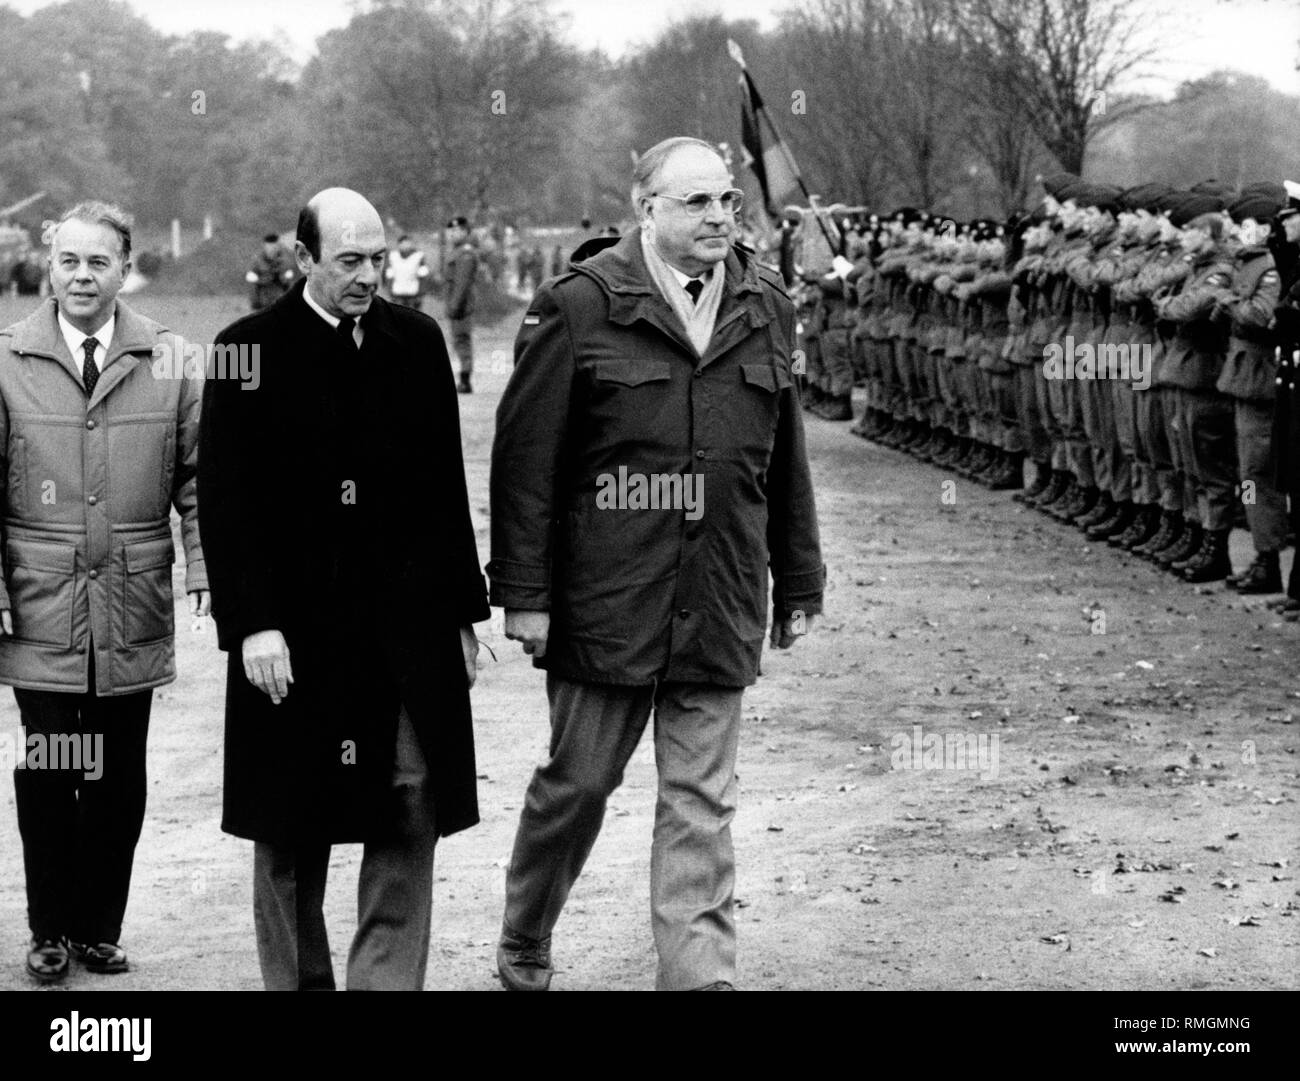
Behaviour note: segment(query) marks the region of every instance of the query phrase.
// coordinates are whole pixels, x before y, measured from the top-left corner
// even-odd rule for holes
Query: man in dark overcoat
[[[444,340],[434,319],[376,296],[387,243],[378,213],[363,197],[346,189],[327,189],[313,198],[300,214],[295,253],[305,279],[273,306],[226,327],[215,344],[255,350],[252,381],[208,377],[204,395],[199,473],[200,497],[210,501],[201,519],[221,649],[228,651],[223,830],[254,841],[254,918],[264,983],[268,989],[333,988],[334,980],[321,909],[330,851],[334,843],[365,843],[358,894],[358,925],[348,961],[348,989],[422,989],[429,944],[433,849],[436,840],[478,821],[469,693],[478,645],[471,625],[489,616],[467,499],[456,397]]]

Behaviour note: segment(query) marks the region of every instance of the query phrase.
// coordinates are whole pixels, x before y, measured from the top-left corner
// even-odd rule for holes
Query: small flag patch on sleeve
[[[540,320],[540,316],[538,312],[532,311],[527,311],[523,320],[523,326],[535,326],[539,324]]]

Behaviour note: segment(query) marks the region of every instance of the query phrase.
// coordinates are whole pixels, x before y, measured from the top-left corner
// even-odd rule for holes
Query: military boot
[[[1126,531],[1133,522],[1135,515],[1135,509],[1130,499],[1113,503],[1113,510],[1111,514],[1086,530],[1087,539],[1098,541],[1107,541],[1113,537],[1117,537]]]
[[[1160,508],[1154,504],[1135,504],[1135,513],[1131,524],[1123,533],[1108,538],[1107,543],[1114,547],[1132,550],[1144,544],[1156,535],[1162,523]]]
[[[1161,512],[1159,527],[1154,535],[1146,542],[1133,548],[1133,553],[1143,558],[1154,558],[1157,552],[1176,543],[1183,532],[1183,518],[1181,512],[1173,511]]]
[[[1241,594],[1270,594],[1283,592],[1279,560],[1279,554],[1275,552],[1260,552],[1244,574],[1237,576],[1233,587]]]
[[[1062,520],[1071,524],[1077,524],[1078,520],[1088,516],[1095,508],[1102,494],[1096,486],[1080,486],[1078,498],[1075,504],[1065,510],[1062,515]]]
[[[1193,559],[1201,549],[1204,539],[1204,530],[1199,522],[1194,521],[1185,523],[1185,530],[1177,546],[1172,549],[1157,555],[1157,561],[1175,574],[1180,576],[1187,563]]]
[[[1061,474],[1066,483],[1054,500],[1040,499],[1037,505],[1039,509],[1056,518],[1077,498],[1079,487],[1074,476],[1066,471]],[[1044,495],[1050,495],[1050,489]]]
[[[1094,508],[1086,514],[1076,517],[1075,524],[1081,529],[1086,531],[1100,522],[1104,521],[1114,513],[1116,506],[1109,492],[1102,491],[1099,496]]]
[[[1026,496],[1026,504],[1041,510],[1045,509],[1056,501],[1060,499],[1069,486],[1070,474],[1063,470],[1054,470],[1051,475],[1045,488],[1034,496]]]
[[[1023,484],[1023,465],[1024,455],[1019,452],[1004,452],[1002,464],[992,475],[990,483],[993,490],[1006,490],[1021,489]]]
[[[1046,490],[1052,480],[1053,474],[1049,463],[1034,461],[1033,466],[1033,479],[1028,486],[1024,488],[1013,496],[1013,501],[1032,505],[1035,499]]]
[[[836,396],[825,396],[819,406],[814,409],[814,413],[818,416],[829,421],[838,421],[851,420],[853,416],[851,402],[851,394],[844,394]]]
[[[1230,529],[1204,530],[1204,539],[1201,549],[1187,564],[1183,570],[1183,576],[1188,582],[1199,583],[1221,580],[1231,573],[1232,568],[1228,553],[1228,542]]]

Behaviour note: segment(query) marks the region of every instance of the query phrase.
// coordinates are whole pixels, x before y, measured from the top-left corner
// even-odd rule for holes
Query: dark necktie
[[[697,304],[699,300],[705,284],[700,279],[692,279],[685,284],[685,288],[691,298],[693,303]]]
[[[359,354],[359,349],[353,332],[356,324],[354,318],[345,316],[340,321],[335,331],[340,339],[345,354],[351,357]]]
[[[88,336],[83,343],[84,358],[82,371],[84,387],[88,397],[92,395],[100,374],[94,358],[95,352],[99,344],[96,338]]]

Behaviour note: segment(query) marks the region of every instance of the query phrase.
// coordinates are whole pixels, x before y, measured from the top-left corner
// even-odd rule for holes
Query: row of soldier
[[[787,206],[781,244],[782,269],[799,302],[805,408],[826,420],[851,420],[853,386],[865,387],[865,407],[851,428],[857,435],[910,453],[998,489],[1019,489],[1016,499],[1081,528],[1090,539],[1139,554],[1191,582],[1223,581],[1242,593],[1283,593],[1279,554],[1291,540],[1300,510],[1296,372],[1300,359],[1300,185],[1261,183],[1236,190],[1212,180],[1181,191],[1158,183],[1120,189],[1061,173],[1045,178],[1039,207],[1004,223],[980,220],[962,224],[907,207],[882,217],[838,204],[820,211]],[[1228,535],[1243,513],[1256,551],[1252,564],[1234,576],[1228,553]],[[1273,602],[1291,620],[1300,612],[1300,580],[1293,566],[1285,596]]]

